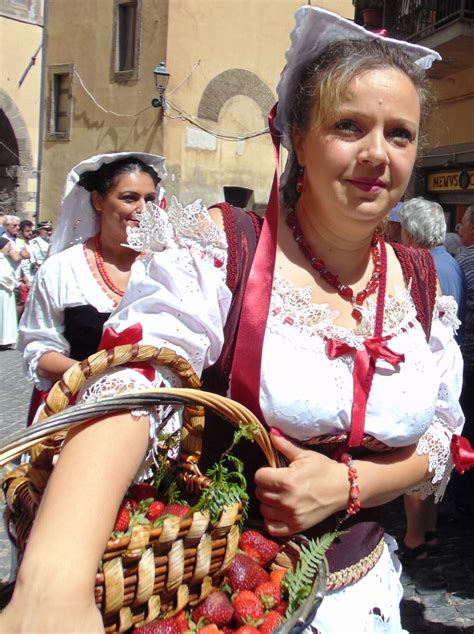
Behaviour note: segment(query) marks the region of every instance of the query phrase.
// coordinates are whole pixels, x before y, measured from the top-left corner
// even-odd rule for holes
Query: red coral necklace
[[[307,243],[300,227],[294,209],[290,209],[287,218],[287,224],[292,230],[294,238],[303,254],[312,266],[330,286],[332,286],[344,300],[349,301],[354,307],[351,313],[352,317],[359,323],[363,317],[360,308],[368,296],[376,291],[380,284],[380,277],[382,272],[382,268],[379,239],[377,235],[373,236],[371,244],[371,253],[374,269],[371,277],[367,283],[364,289],[356,293],[348,286],[344,284],[339,280],[338,276],[330,272],[322,259],[315,256],[311,248]]]
[[[106,270],[104,260],[102,254],[100,242],[100,233],[95,235],[94,244],[94,251],[95,259],[99,273],[105,285],[118,296],[123,297],[125,292],[118,287],[117,287],[109,276]]]

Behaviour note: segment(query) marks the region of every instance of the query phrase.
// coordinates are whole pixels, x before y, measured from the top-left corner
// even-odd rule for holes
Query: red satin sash
[[[276,254],[279,212],[279,152],[280,142],[279,135],[274,126],[274,119],[276,115],[276,103],[269,115],[269,124],[276,160],[276,168],[269,203],[246,287],[233,361],[231,373],[231,397],[246,406],[263,422],[264,418],[260,405],[260,385],[263,344],[270,305]]]

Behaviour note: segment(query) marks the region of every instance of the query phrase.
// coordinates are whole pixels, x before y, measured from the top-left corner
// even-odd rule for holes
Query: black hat
[[[47,229],[52,228],[52,223],[50,220],[46,220],[39,223],[38,222],[37,229],[49,228]]]
[[[3,249],[5,246],[7,244],[11,241],[6,238],[2,237],[0,237],[0,249]]]

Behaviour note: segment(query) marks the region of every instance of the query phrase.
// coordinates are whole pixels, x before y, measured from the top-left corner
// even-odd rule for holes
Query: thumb
[[[290,440],[283,436],[279,430],[275,428],[271,428],[270,438],[275,449],[283,455],[290,463],[301,457],[306,452],[307,451]]]

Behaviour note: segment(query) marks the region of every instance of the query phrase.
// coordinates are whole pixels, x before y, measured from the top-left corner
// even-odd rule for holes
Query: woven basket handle
[[[188,361],[168,348],[134,344],[119,346],[112,349],[99,351],[68,369],[61,379],[50,390],[38,423],[6,442],[0,449],[0,467],[31,449],[33,459],[38,456],[45,447],[44,442],[58,450],[66,431],[86,420],[125,409],[172,403],[184,403],[184,417],[180,455],[180,463],[186,485],[195,490],[205,485],[207,480],[199,471],[198,464],[202,446],[202,434],[204,427],[204,408],[210,408],[235,426],[243,424],[251,430],[252,435],[264,454],[269,465],[273,467],[282,465],[281,459],[275,451],[265,428],[254,414],[244,406],[226,397],[199,390],[201,383]],[[183,381],[184,388],[161,388],[141,390],[99,400],[95,402],[68,407],[71,401],[88,379],[99,375],[109,368],[126,364],[132,362],[149,362],[168,367]]]
[[[40,418],[40,421],[55,413],[63,410],[69,405],[71,400],[83,386],[88,379],[103,374],[107,369],[124,365],[128,363],[145,362],[167,367],[180,378],[184,387],[197,389],[201,387],[201,382],[188,361],[172,350],[165,347],[159,348],[149,345],[128,344],[114,347],[108,350],[102,350],[75,364],[68,369],[60,380],[53,385],[47,397],[45,407]]]

